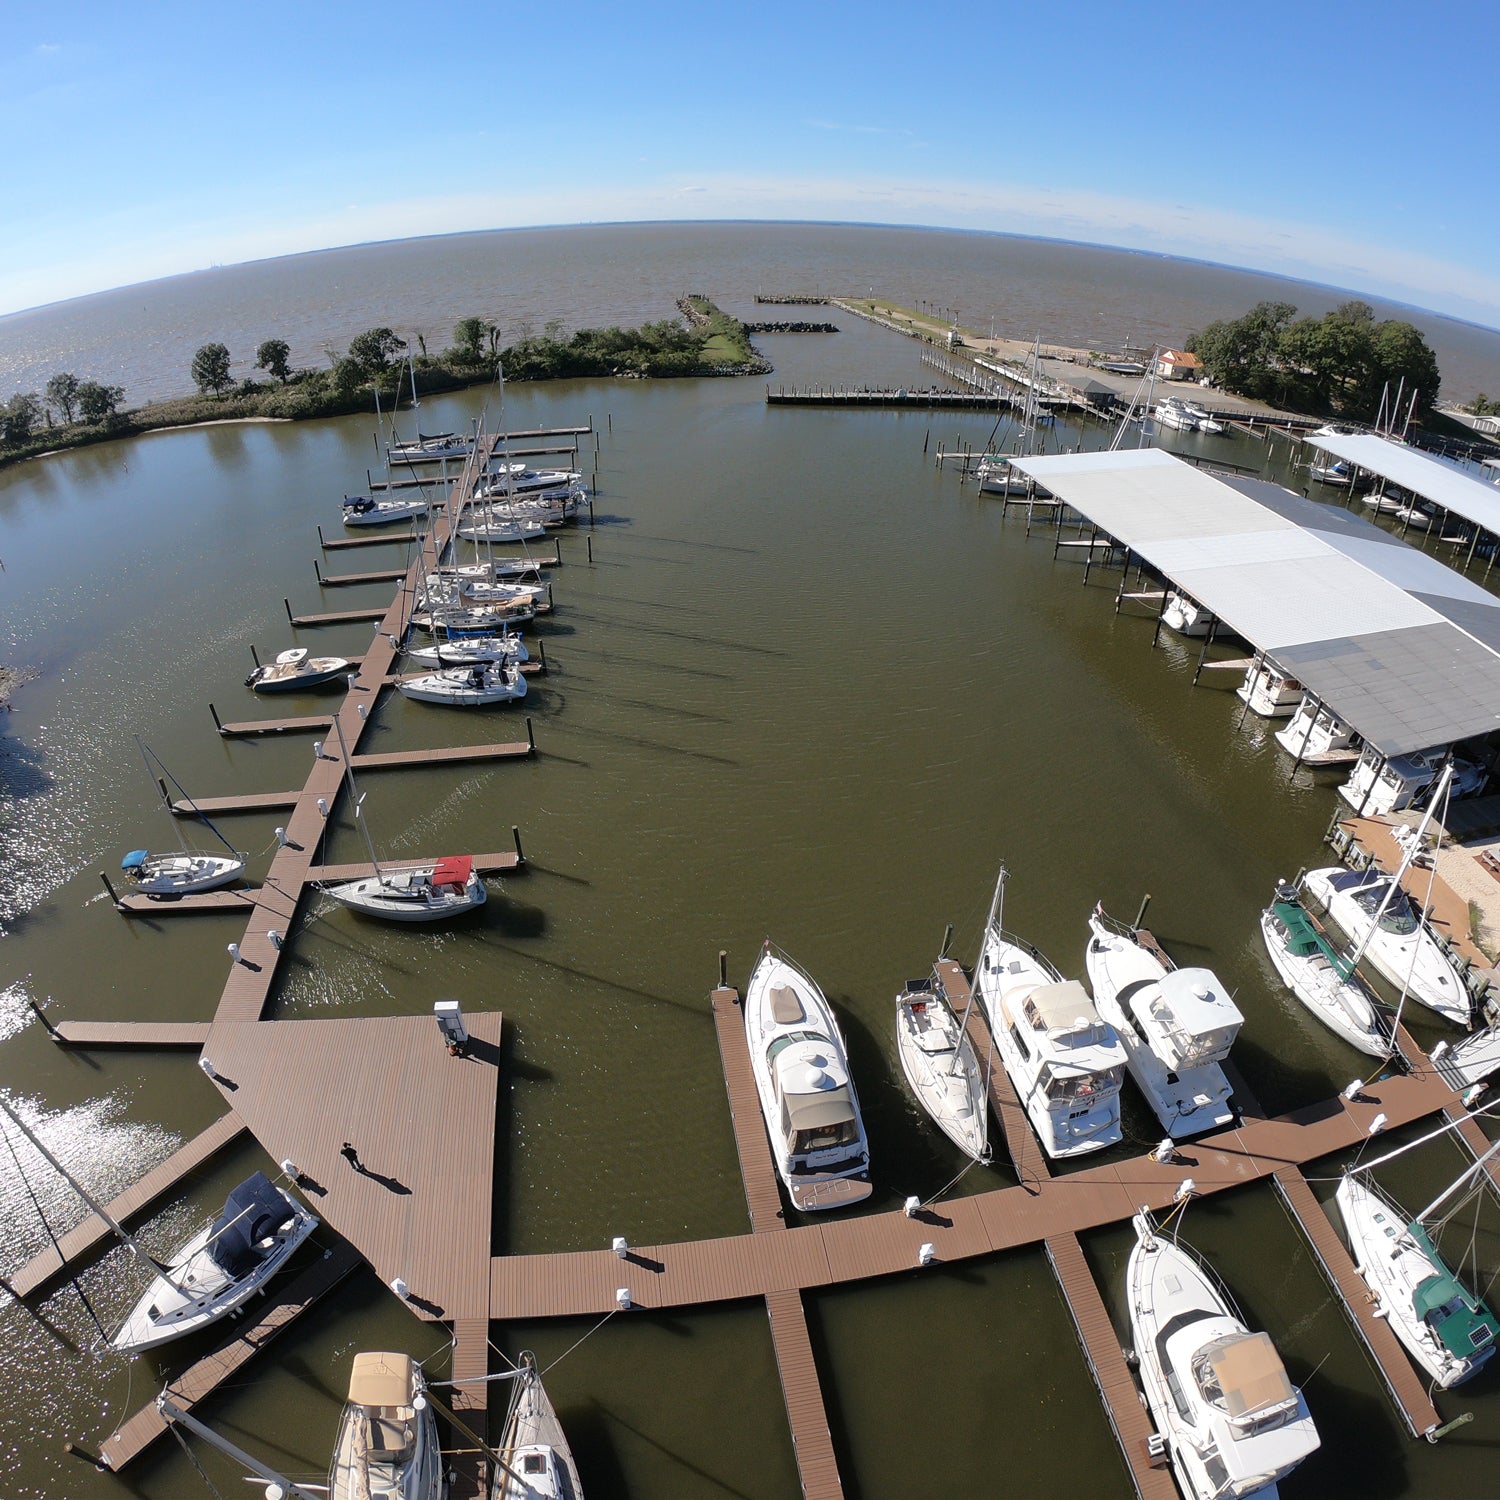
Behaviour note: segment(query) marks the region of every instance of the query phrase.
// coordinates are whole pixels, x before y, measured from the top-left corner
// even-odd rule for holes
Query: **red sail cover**
[[[434,886],[456,886],[461,888],[466,886],[473,870],[473,861],[471,856],[451,856],[440,859],[435,866],[431,879]]]

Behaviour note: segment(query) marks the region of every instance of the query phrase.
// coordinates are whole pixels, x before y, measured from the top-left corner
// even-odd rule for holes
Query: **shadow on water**
[[[1235,1041],[1232,1057],[1236,1067],[1266,1114],[1272,1117],[1302,1107],[1311,1101],[1326,1098],[1328,1091],[1328,1079],[1321,1073],[1292,1066],[1283,1056],[1270,1053],[1253,1038],[1242,1031]],[[1369,1071],[1366,1060],[1350,1049],[1351,1077],[1357,1072],[1362,1076]]]
[[[734,1486],[729,1480],[713,1474],[661,1442],[607,1406],[596,1401],[581,1409],[570,1409],[566,1425],[569,1433],[580,1430],[585,1434],[585,1446],[578,1451],[588,1451],[590,1461],[587,1474],[580,1473],[590,1497],[595,1494],[596,1457],[602,1454],[609,1466],[610,1474],[598,1473],[601,1495],[625,1497],[629,1494],[608,1436],[610,1425],[617,1426],[657,1452],[705,1486],[699,1493],[731,1496],[741,1500],[753,1500],[748,1492]]]
[[[633,998],[687,1012],[705,1021],[710,1020],[700,1002],[662,994],[625,983],[539,954],[533,951],[497,942],[493,946],[556,973],[563,974]]]
[[[606,649],[601,651],[571,651],[570,658],[586,660],[593,658],[608,666],[619,664],[639,667],[686,676],[715,681],[730,682],[738,680],[733,674],[709,670],[680,663],[659,662]]]
[[[712,646],[722,649],[778,658],[787,658],[791,653],[784,649],[708,636],[697,633],[676,631],[660,626],[644,624],[635,620],[585,611],[571,610],[572,615],[581,620],[605,626],[628,630],[637,635],[657,636],[687,642],[694,645]]]
[[[580,732],[597,739],[606,739],[614,742],[691,758],[711,763],[738,768],[742,763],[736,759],[704,751],[699,751],[663,742],[607,730],[594,726]]]

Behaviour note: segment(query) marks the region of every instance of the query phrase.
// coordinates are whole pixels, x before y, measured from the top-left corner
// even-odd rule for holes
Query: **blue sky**
[[[0,36],[0,203],[0,312],[200,267],[373,239],[521,224],[672,218],[816,218],[1007,230],[1169,251],[1349,286],[1500,326],[1500,212],[1491,186],[1500,112],[1492,76],[1500,33],[1500,8],[1492,4],[1152,4],[845,4],[485,6],[438,3],[80,4],[6,0]]]

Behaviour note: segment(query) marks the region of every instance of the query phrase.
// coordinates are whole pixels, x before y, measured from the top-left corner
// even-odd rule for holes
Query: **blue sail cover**
[[[148,857],[148,852],[145,848],[129,852],[121,863],[122,870],[136,870],[141,868],[145,863]]]
[[[293,1210],[287,1199],[262,1172],[258,1172],[231,1191],[211,1230],[210,1251],[213,1260],[228,1274],[237,1279],[244,1276],[257,1265],[261,1257],[254,1247],[261,1240],[271,1236],[293,1216]]]

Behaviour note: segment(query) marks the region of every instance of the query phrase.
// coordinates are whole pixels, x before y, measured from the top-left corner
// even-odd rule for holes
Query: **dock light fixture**
[[[616,1235],[612,1240],[612,1250],[617,1257],[623,1260],[629,1258],[630,1248],[625,1237]]]
[[[1350,1082],[1342,1092],[1342,1096],[1346,1101],[1353,1102],[1358,1100],[1363,1090],[1363,1081],[1357,1078]]]
[[[918,1264],[925,1267],[931,1264],[937,1259],[935,1245],[930,1242],[923,1242],[919,1248],[918,1255]]]
[[[288,842],[285,827],[278,826],[274,829],[274,833],[278,847],[285,848]]]
[[[367,719],[367,711],[368,705],[362,701],[357,707],[358,717],[363,721]]]
[[[615,1300],[617,1310],[631,1310],[634,1306],[628,1286],[616,1289]]]
[[[316,804],[321,816],[325,819],[328,817],[328,804],[325,798],[318,798]]]
[[[274,928],[267,931],[267,937],[274,947],[279,951],[283,948],[283,939],[281,934]]]
[[[396,1296],[404,1302],[408,1299],[409,1289],[407,1284],[400,1276],[393,1278],[389,1284],[391,1289]]]
[[[313,746],[315,760],[321,760],[323,757],[324,741],[314,741]]]
[[[1153,1159],[1160,1164],[1170,1164],[1174,1159],[1176,1154],[1175,1143],[1170,1136],[1161,1141],[1151,1154]]]
[[[211,1061],[205,1056],[201,1056],[198,1060],[198,1065],[203,1073],[211,1080],[215,1080],[218,1076],[215,1068]]]
[[[1383,1112],[1377,1114],[1371,1122],[1368,1128],[1368,1134],[1372,1136],[1380,1132],[1388,1122],[1388,1116]]]
[[[237,942],[232,942],[227,945],[226,950],[231,958],[232,962],[236,965],[242,962],[241,955],[240,946]]]
[[[1192,1197],[1196,1190],[1195,1180],[1188,1176],[1181,1182],[1174,1198],[1174,1202],[1181,1203]]]
[[[283,1174],[290,1180],[295,1183],[300,1176],[300,1171],[292,1159],[288,1158],[281,1161],[280,1166]]]
[[[921,1203],[918,1195],[910,1195],[903,1202],[903,1212],[906,1218],[914,1218],[921,1209]]]

